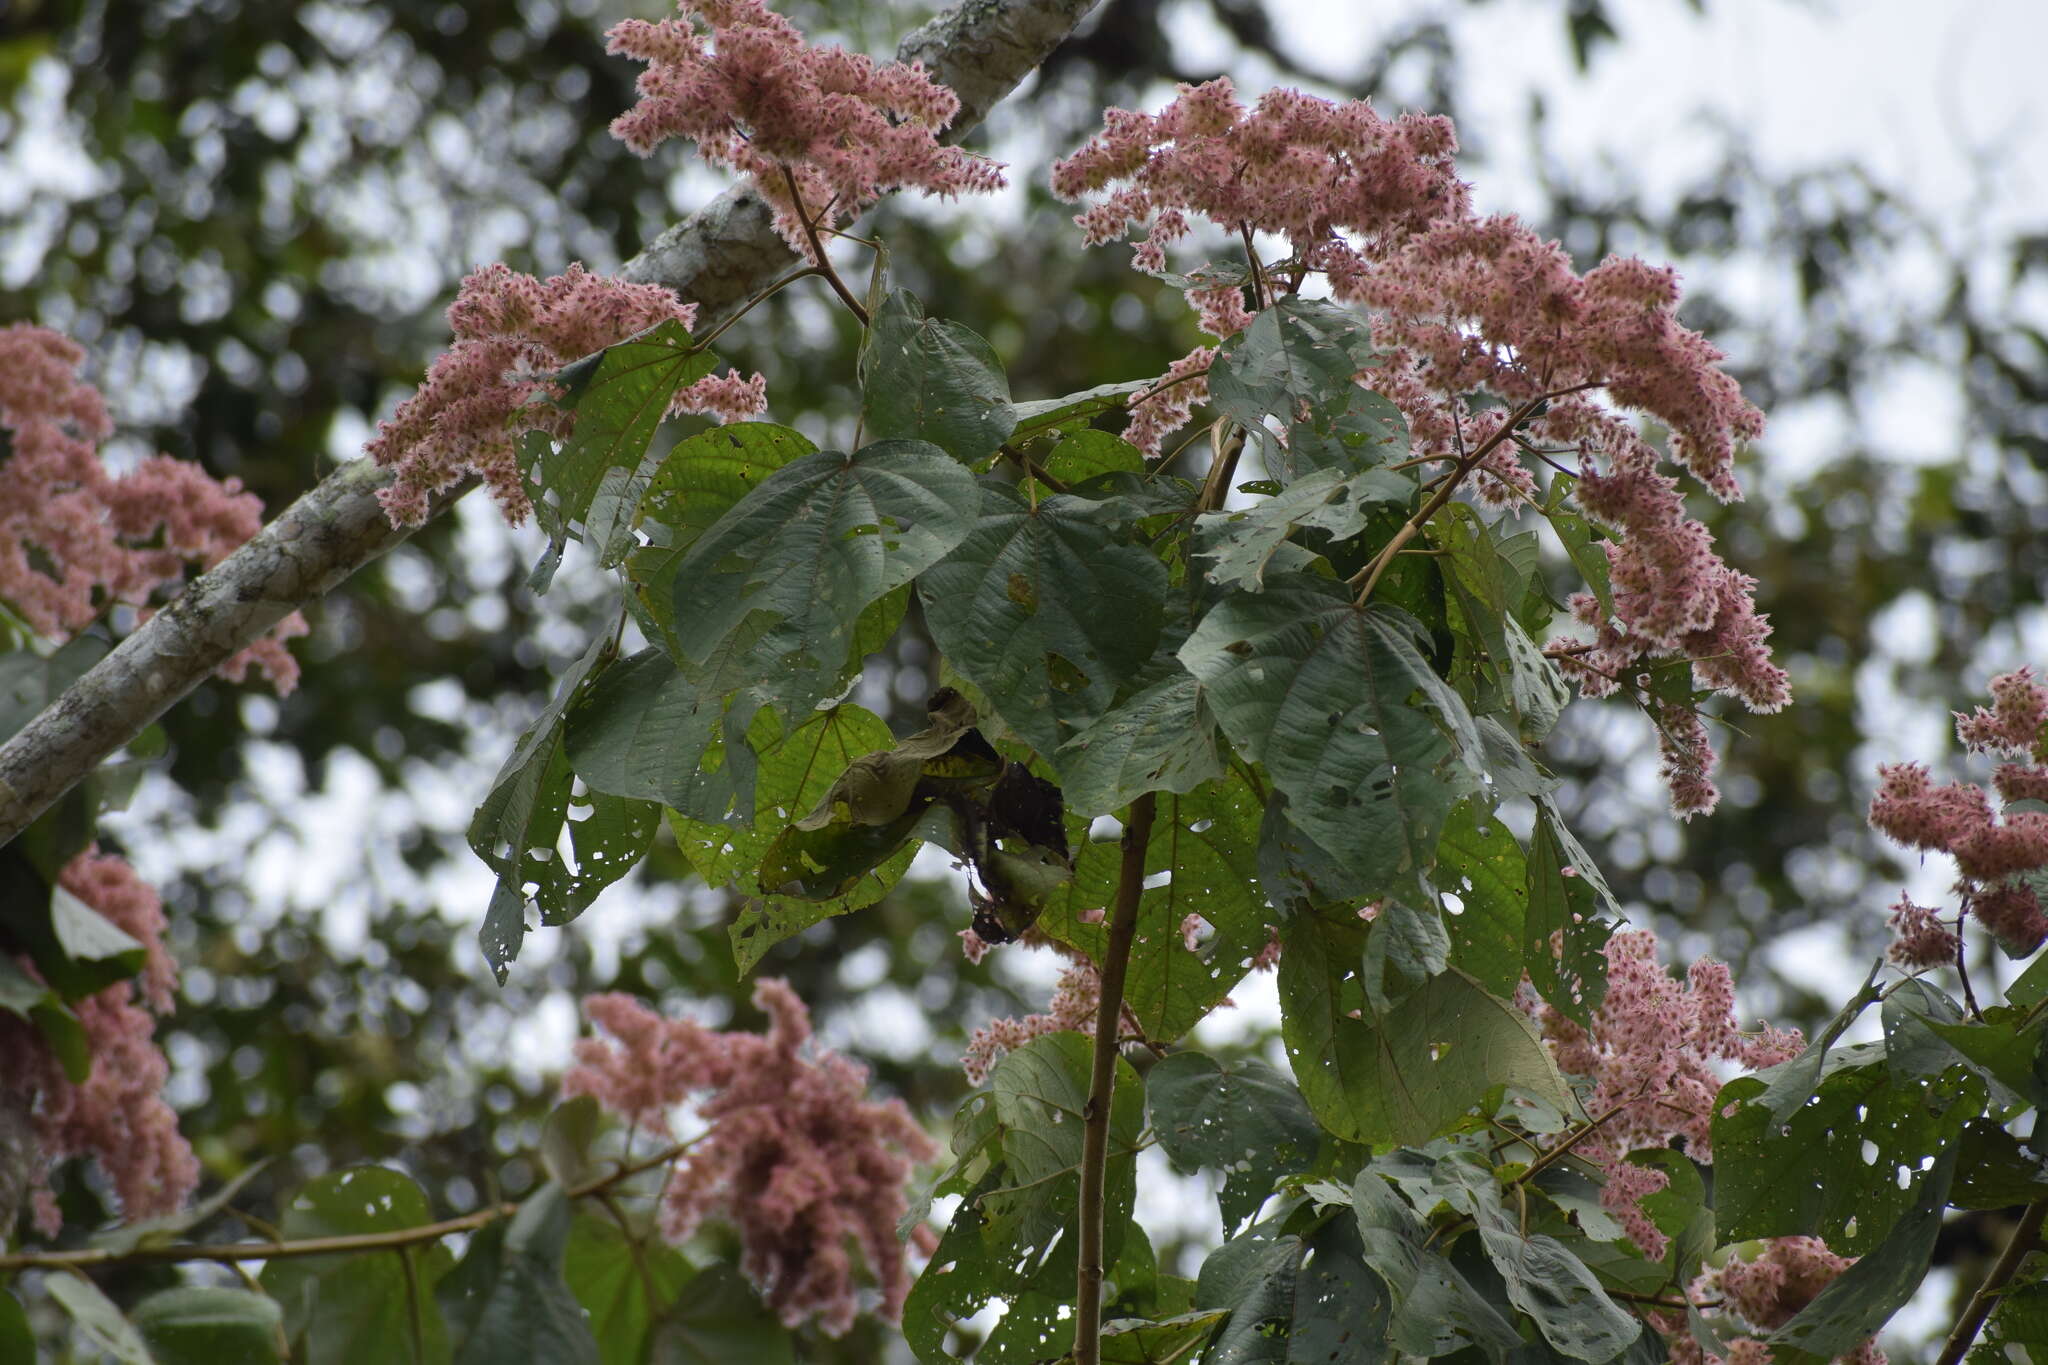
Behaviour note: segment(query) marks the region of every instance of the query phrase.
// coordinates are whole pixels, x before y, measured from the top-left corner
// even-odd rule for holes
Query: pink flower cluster
[[[563,440],[573,431],[574,415],[548,405],[553,371],[668,319],[690,326],[697,310],[660,285],[633,284],[590,273],[573,263],[564,274],[541,280],[495,263],[466,276],[447,314],[455,343],[430,366],[425,384],[384,423],[365,450],[381,465],[398,467],[395,480],[378,495],[393,525],[417,525],[426,519],[428,498],[474,473],[484,480],[507,519],[517,525],[533,510],[516,456],[516,441],[525,431],[538,430]],[[677,391],[667,413],[700,412],[737,422],[766,410],[765,378],[730,373],[706,377]]]
[[[1910,762],[1879,767],[1880,785],[1867,814],[1872,826],[1905,846],[1952,855],[1960,873],[1957,889],[1967,910],[2017,956],[2032,952],[2048,939],[2048,919],[2033,887],[2017,875],[2048,868],[2048,812],[2011,809],[2013,802],[2048,800],[2048,741],[2042,730],[2048,719],[2048,688],[2035,681],[2031,668],[2023,668],[1991,679],[1992,708],[1956,715],[1958,737],[1969,751],[2010,759],[1997,766],[1992,785],[2007,809],[1995,815],[1990,792],[1975,784],[1951,782],[1936,787],[1926,766]],[[1902,901],[1894,908],[1892,958],[1903,965],[1921,967],[1954,960],[1956,938],[1934,920],[1934,911]]]
[[[690,1020],[668,1020],[624,994],[595,995],[584,1000],[584,1014],[610,1036],[577,1043],[577,1064],[563,1077],[563,1095],[589,1094],[636,1126],[667,1135],[670,1109],[706,1091],[695,1107],[708,1130],[671,1168],[662,1199],[661,1225],[664,1236],[680,1243],[708,1216],[721,1217],[739,1229],[744,1268],[787,1326],[816,1315],[825,1333],[838,1336],[849,1328],[858,1308],[848,1241],[859,1248],[881,1290],[879,1314],[898,1318],[910,1284],[906,1255],[894,1229],[906,1206],[904,1187],[914,1163],[937,1156],[939,1146],[917,1126],[900,1101],[869,1101],[866,1070],[834,1052],[805,1046],[812,1036],[807,1009],[783,980],[763,979],[752,997],[771,1019],[767,1035],[708,1030]]]
[[[1017,1018],[998,1018],[972,1032],[963,1056],[962,1070],[971,1085],[982,1085],[1000,1057],[1039,1037],[1062,1031],[1093,1033],[1100,1001],[1101,977],[1093,962],[1078,957],[1061,973],[1046,1011]],[[1136,1021],[1126,1008],[1122,1024],[1136,1032]]]
[[[156,590],[181,582],[189,568],[210,569],[256,532],[262,524],[260,501],[235,479],[217,482],[195,465],[158,453],[117,478],[107,470],[97,448],[114,430],[101,393],[77,374],[85,353],[76,343],[46,328],[17,323],[0,330],[0,482],[8,491],[0,501],[0,598],[38,634],[63,639],[91,624],[112,602],[148,608]],[[253,665],[283,694],[295,687],[299,668],[281,642],[307,632],[305,620],[296,612],[282,620],[267,637],[222,665],[220,674],[238,682]]]
[[[1705,959],[1693,963],[1682,983],[1658,965],[1656,935],[1646,931],[1615,932],[1604,949],[1608,970],[1606,994],[1589,1030],[1525,989],[1522,999],[1532,1012],[1561,1070],[1594,1080],[1585,1109],[1602,1124],[1574,1150],[1607,1168],[1603,1203],[1648,1257],[1661,1258],[1669,1240],[1640,1209],[1640,1200],[1668,1183],[1663,1173],[1624,1160],[1633,1150],[1665,1147],[1682,1137],[1689,1157],[1710,1162],[1713,1101],[1723,1081],[1712,1064],[1726,1060],[1756,1070],[1792,1058],[1804,1044],[1798,1032],[1768,1027],[1749,1035],[1736,1028],[1732,979],[1726,965]]]
[[[1721,1318],[1731,1318],[1757,1334],[1769,1333],[1791,1321],[1855,1261],[1835,1254],[1817,1237],[1795,1236],[1766,1239],[1762,1251],[1750,1260],[1733,1260],[1695,1281],[1690,1292],[1692,1299],[1721,1298]],[[1670,1341],[1673,1365],[1769,1365],[1775,1354],[1756,1334],[1733,1337],[1726,1356],[1710,1353],[1697,1344],[1682,1317],[1661,1312],[1653,1316]],[[1835,1358],[1839,1365],[1886,1365],[1887,1357],[1871,1337],[1848,1354]]]
[[[42,1168],[35,1176],[34,1221],[39,1231],[54,1238],[63,1226],[50,1178],[58,1164],[74,1156],[91,1156],[111,1187],[124,1218],[130,1222],[177,1211],[196,1186],[200,1168],[161,1092],[168,1074],[166,1059],[152,1041],[156,1015],[172,1009],[177,970],[162,941],[165,922],[159,899],[125,861],[92,848],[76,857],[62,872],[60,886],[146,947],[139,988],[148,1010],[135,1003],[135,983],[122,981],[71,1004],[87,1040],[93,1065],[85,1081],[74,1084],[36,1027],[14,1015],[0,1014],[0,1095],[26,1105]],[[28,958],[17,964],[34,974]]]
[[[1472,406],[1481,391],[1510,406],[1549,404],[1514,440],[1499,440],[1473,468],[1480,497],[1504,505],[1534,495],[1535,484],[1516,443],[1543,441],[1579,458],[1579,506],[1611,532],[1612,613],[1587,593],[1571,604],[1593,639],[1560,644],[1552,653],[1588,696],[1611,695],[1655,659],[1686,658],[1700,687],[1737,697],[1755,711],[1776,711],[1790,699],[1786,675],[1770,662],[1768,622],[1754,611],[1753,581],[1727,567],[1636,426],[1586,393],[1601,388],[1612,405],[1646,414],[1669,429],[1674,459],[1721,500],[1740,496],[1732,464],[1737,442],[1760,435],[1763,419],[1718,365],[1722,354],[1676,320],[1677,278],[1672,271],[1613,256],[1581,277],[1563,250],[1511,216],[1477,217],[1454,171],[1455,136],[1447,120],[1413,115],[1385,121],[1362,102],[1333,103],[1286,89],[1267,93],[1247,112],[1227,78],[1187,87],[1157,116],[1111,109],[1103,132],[1053,169],[1053,191],[1067,200],[1104,195],[1075,218],[1091,245],[1147,225],[1134,257],[1141,270],[1164,270],[1166,249],[1203,217],[1235,237],[1263,233],[1285,237],[1291,256],[1263,269],[1268,297],[1297,291],[1309,274],[1324,274],[1336,298],[1368,310],[1382,361],[1356,377],[1404,411],[1417,457],[1460,461],[1499,435],[1507,410]],[[1680,723],[1665,707],[1663,756],[1676,811],[1685,816],[1713,808],[1712,750],[1696,718]],[[1153,455],[1205,394],[1191,382],[1138,395],[1127,437]],[[1189,291],[1205,332],[1227,338],[1252,319],[1234,285]],[[1202,347],[1177,363],[1169,379],[1205,371],[1214,352]]]
[[[797,28],[758,0],[677,0],[678,18],[653,23],[629,19],[610,29],[608,51],[650,63],[638,80],[639,102],[612,123],[612,134],[643,157],[673,136],[692,139],[706,162],[751,178],[754,189],[773,210],[776,230],[804,260],[819,265],[810,232],[827,233],[894,189],[914,187],[936,195],[994,191],[1004,182],[996,164],[937,140],[960,109],[957,95],[928,78],[920,64],[881,63],[839,48],[810,48]]]

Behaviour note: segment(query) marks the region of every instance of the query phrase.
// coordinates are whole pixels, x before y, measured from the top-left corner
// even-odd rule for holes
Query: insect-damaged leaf
[[[646,850],[659,820],[656,804],[592,791],[572,800],[575,780],[564,741],[565,713],[608,653],[610,637],[605,631],[565,675],[553,699],[521,737],[474,816],[468,832],[469,845],[499,876],[478,940],[500,983],[523,941],[529,884],[544,924],[563,924],[576,917],[605,888],[632,868]]]
[[[1355,607],[1340,587],[1296,575],[1273,584],[1264,593],[1232,595],[1209,612],[1180,651],[1180,659],[1206,687],[1210,706],[1241,754],[1263,765],[1289,798],[1289,820],[1363,880],[1371,897],[1406,889],[1416,895],[1434,860],[1446,817],[1459,799],[1478,786],[1479,733],[1462,700],[1429,666],[1421,629],[1405,612],[1386,606]]]

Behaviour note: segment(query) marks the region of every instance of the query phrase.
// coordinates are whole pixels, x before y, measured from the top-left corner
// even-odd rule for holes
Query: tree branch
[[[0,1256],[0,1272],[34,1268],[82,1270],[91,1267],[119,1264],[205,1261],[227,1265],[247,1261],[400,1249],[434,1241],[457,1232],[472,1230],[514,1215],[521,1205],[517,1201],[488,1205],[467,1215],[428,1224],[383,1232],[288,1240],[276,1239],[218,1244],[180,1243],[147,1243],[131,1248],[89,1247],[66,1251],[28,1252]],[[632,1162],[623,1162],[613,1171],[567,1190],[568,1198],[607,1197],[615,1187],[642,1172],[671,1163],[699,1140],[693,1138]]]
[[[1102,1287],[1104,1276],[1104,1214],[1107,1150],[1125,983],[1145,874],[1145,856],[1154,819],[1156,796],[1148,792],[1131,803],[1122,839],[1120,871],[1102,964],[1090,1093],[1085,1113],[1078,1204],[1079,1234],[1074,1365],[1099,1365]]]
[[[389,527],[375,495],[390,473],[360,459],[334,472],[223,563],[201,576],[0,748],[0,846],[4,846],[102,762],[285,615],[324,594],[406,538],[414,528]],[[968,0],[910,34],[899,47],[899,58],[924,61],[935,78],[956,90],[963,106],[946,139],[957,142],[1030,73],[1092,8],[1096,0]],[[796,258],[772,231],[769,212],[757,197],[735,188],[657,238],[619,272],[626,280],[664,284],[700,306],[700,320],[711,326],[790,266]],[[430,517],[459,497],[465,486],[431,505]]]
[[[2036,1200],[2028,1206],[1999,1258],[1978,1288],[1947,1339],[1935,1365],[1959,1365],[2026,1255],[2038,1245],[2044,1218],[2048,1218],[2048,1200]]]

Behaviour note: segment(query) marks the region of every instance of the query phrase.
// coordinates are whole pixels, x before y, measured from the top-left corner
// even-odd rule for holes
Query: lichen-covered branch
[[[324,594],[412,532],[390,527],[375,495],[391,474],[362,459],[340,468],[143,626],[0,748],[0,845],[5,845],[104,760],[290,611]],[[959,94],[963,106],[947,137],[957,141],[1040,63],[1093,6],[1096,0],[968,0],[910,34],[899,50],[903,60],[918,60]],[[787,269],[795,258],[772,229],[770,211],[751,194],[732,190],[655,240],[620,272],[628,281],[661,283],[700,305],[699,320],[711,325]],[[434,503],[436,514],[465,488]]]

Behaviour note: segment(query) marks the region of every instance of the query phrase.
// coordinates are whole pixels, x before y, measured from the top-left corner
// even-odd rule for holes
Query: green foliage
[[[1183,794],[1162,794],[1145,852],[1146,887],[1141,894],[1124,1000],[1148,1038],[1162,1042],[1178,1038],[1215,1007],[1245,975],[1254,956],[1268,944],[1272,915],[1255,892],[1259,807],[1257,796],[1243,777],[1235,774]],[[1117,842],[1086,841],[1075,850],[1073,883],[1043,921],[1046,931],[1100,960],[1106,937],[1105,925],[1082,922],[1080,912],[1108,906],[1113,901],[1121,859]],[[1199,915],[1208,927],[1207,937],[1190,950],[1182,926],[1189,915]]]
[[[282,1359],[278,1349],[282,1318],[278,1304],[271,1298],[243,1289],[195,1286],[162,1291],[139,1302],[129,1317],[148,1346],[156,1365],[261,1365]]]
[[[1246,758],[1260,763],[1289,798],[1289,819],[1360,878],[1368,895],[1420,894],[1447,817],[1459,799],[1477,786],[1478,733],[1464,702],[1428,665],[1428,640],[1413,618],[1393,607],[1355,607],[1343,592],[1320,580],[1295,576],[1258,594],[1229,597],[1205,616],[1179,655],[1204,686],[1223,729]]]
[[[916,297],[897,289],[873,315],[861,357],[862,428],[870,440],[904,439],[928,442],[970,465],[993,453],[1017,425],[1002,365],[985,339],[956,322],[927,318]]]
[[[1177,1169],[1188,1173],[1205,1167],[1226,1172],[1218,1203],[1225,1233],[1230,1233],[1259,1211],[1281,1177],[1309,1170],[1323,1146],[1322,1132],[1292,1081],[1257,1060],[1225,1063],[1197,1052],[1180,1052],[1166,1058],[1147,1075],[1148,1116],[1164,1150]]]
[[[313,1365],[339,1365],[371,1358],[433,1365],[451,1360],[451,1340],[434,1296],[454,1260],[445,1246],[429,1243],[370,1255],[343,1252],[273,1260],[261,1271],[260,1285],[281,1307],[293,1360]],[[287,1206],[278,1228],[284,1237],[295,1240],[397,1232],[429,1224],[433,1218],[420,1186],[402,1173],[379,1167],[358,1167],[318,1178],[304,1186]]]
[[[914,1286],[904,1312],[904,1334],[921,1362],[954,1360],[947,1346],[948,1328],[994,1301],[1005,1305],[1004,1317],[973,1358],[985,1365],[1015,1365],[1058,1353],[1054,1338],[1073,1282],[1077,1238],[1074,1220],[1090,1063],[1089,1039],[1062,1032],[1037,1039],[1005,1056],[992,1071],[989,1093],[973,1098],[955,1127],[954,1162],[933,1193],[964,1195],[929,1264]],[[1135,1193],[1135,1157],[1144,1106],[1143,1086],[1128,1064],[1119,1060],[1109,1125],[1105,1220],[1111,1236],[1107,1254],[1115,1258]]]
[[[1060,747],[1111,709],[1118,693],[1151,658],[1162,622],[1168,575],[1162,563],[1117,523],[1113,509],[1080,497],[1061,495],[1030,504],[1014,490],[993,484],[982,485],[979,521],[954,553],[917,581],[932,637],[958,672],[983,692],[997,718],[1050,762],[1059,762]]]
[[[471,847],[499,876],[479,938],[485,956],[501,983],[524,938],[528,899],[538,906],[543,924],[565,924],[587,907],[600,891],[630,870],[648,846],[659,818],[656,804],[596,791],[574,799],[575,775],[564,743],[565,717],[580,692],[612,660],[609,640],[600,636],[565,675],[553,699],[517,742],[467,832]],[[574,852],[562,849],[565,838]]]
[[[511,1219],[491,1223],[474,1234],[460,1262],[440,1279],[435,1292],[454,1345],[456,1365],[480,1365],[526,1355],[570,1365],[597,1365],[602,1356],[583,1309],[562,1276],[570,1230],[570,1206],[561,1187],[551,1182],[525,1201]]]
[[[677,1251],[645,1235],[627,1233],[610,1219],[582,1212],[572,1219],[565,1254],[564,1278],[575,1299],[589,1314],[589,1329],[604,1365],[637,1365],[645,1358],[647,1341],[664,1306],[680,1302],[685,1285],[692,1281],[693,1270]],[[713,1286],[700,1284],[697,1289],[707,1299]]]

